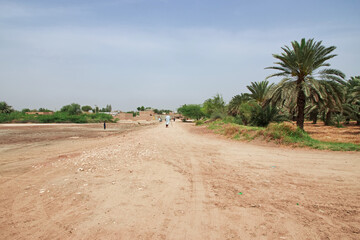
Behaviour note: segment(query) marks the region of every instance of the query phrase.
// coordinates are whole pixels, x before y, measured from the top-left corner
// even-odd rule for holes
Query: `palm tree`
[[[237,95],[232,98],[228,105],[228,114],[235,116],[239,114],[241,110],[240,109],[241,105],[246,102],[250,101],[252,99],[250,95],[251,94],[246,93],[242,93],[239,95]]]
[[[336,55],[330,53],[336,49],[335,45],[327,48],[322,45],[322,41],[317,42],[312,39],[306,40],[303,38],[300,42],[294,41],[292,43],[292,48],[286,46],[281,48],[284,52],[280,55],[274,54],[272,56],[280,61],[274,63],[278,65],[265,68],[270,69],[279,70],[279,72],[268,76],[266,79],[277,76],[284,77],[272,93],[278,96],[280,95],[284,97],[296,98],[296,105],[297,117],[296,119],[297,125],[300,129],[304,129],[304,124],[306,100],[310,95],[311,89],[319,93],[321,84],[318,80],[342,82],[342,80],[345,76],[341,71],[334,69],[327,68],[323,69],[323,67],[328,67],[331,65],[326,61],[336,56]],[[284,94],[275,91],[280,89],[286,90]],[[277,100],[286,101],[289,99],[281,98]],[[291,95],[291,93],[295,93],[295,95]]]
[[[346,115],[347,121],[348,123],[350,120],[350,118],[354,119],[357,121],[357,125],[360,125],[360,76],[355,76],[357,77],[352,77],[345,83],[346,95],[346,99],[344,105],[343,104],[344,110],[344,114]]]
[[[262,104],[265,100],[270,89],[274,84],[270,84],[269,86],[269,82],[266,80],[259,82],[251,82],[251,85],[247,87],[251,93],[250,96],[254,99],[255,99],[257,103]]]

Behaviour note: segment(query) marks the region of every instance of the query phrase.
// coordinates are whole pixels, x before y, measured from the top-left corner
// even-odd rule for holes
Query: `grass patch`
[[[301,147],[309,147],[315,149],[338,151],[360,151],[360,144],[347,143],[329,142],[322,141],[313,139],[305,132],[298,128],[294,125],[290,123],[286,122],[280,123],[273,123],[269,124],[267,128],[261,127],[244,126],[232,123],[228,123],[227,121],[218,120],[208,123],[204,123],[212,130],[216,133],[221,134],[233,139],[238,140],[245,140],[250,141],[259,138],[274,142],[278,144],[291,145]]]

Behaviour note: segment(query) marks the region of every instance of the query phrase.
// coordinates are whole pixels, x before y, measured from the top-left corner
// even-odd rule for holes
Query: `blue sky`
[[[75,102],[80,104],[103,107],[107,104],[111,104],[113,109],[127,111],[134,110],[141,105],[175,110],[183,104],[200,103],[218,93],[222,94],[227,103],[236,94],[247,92],[246,86],[255,81],[261,81],[273,72],[264,68],[272,65],[275,60],[271,55],[281,53],[281,47],[304,37],[322,41],[325,46],[337,46],[335,53],[339,55],[330,61],[331,67],[343,71],[347,77],[360,75],[359,63],[360,59],[360,0],[330,1],[256,0],[252,1],[174,0],[120,0],[116,1],[76,0],[50,1],[46,0],[0,1],[0,101],[5,101],[16,109],[45,107],[56,110],[67,104]],[[280,80],[272,79],[272,83]]]

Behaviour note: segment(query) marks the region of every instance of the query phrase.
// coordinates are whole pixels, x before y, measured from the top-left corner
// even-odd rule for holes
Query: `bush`
[[[271,122],[279,122],[288,120],[288,118],[284,115],[280,114],[278,108],[273,106],[269,105],[263,107],[259,105],[254,105],[251,112],[251,120],[250,118],[251,125],[265,127]]]
[[[211,114],[210,118],[215,120],[218,119],[223,119],[227,116],[225,112],[221,110],[216,110]]]
[[[296,126],[291,123],[287,122],[282,122],[284,123],[273,123],[269,124],[264,133],[272,139],[283,139],[287,141],[289,137],[292,138],[303,138],[309,135],[307,135],[307,134]]]
[[[195,123],[196,126],[203,125],[204,124],[204,120],[196,120]]]

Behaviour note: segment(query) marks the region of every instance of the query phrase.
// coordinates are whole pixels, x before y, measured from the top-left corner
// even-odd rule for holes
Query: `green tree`
[[[62,112],[66,112],[71,115],[77,115],[82,113],[81,109],[79,104],[73,103],[72,104],[63,106],[60,111]]]
[[[295,95],[296,99],[296,108],[297,116],[296,121],[297,125],[300,129],[304,129],[304,124],[306,101],[307,97],[309,97],[311,88],[318,90],[321,85],[318,80],[343,82],[344,74],[338,70],[322,67],[329,67],[330,65],[327,61],[337,55],[331,54],[336,48],[335,46],[325,47],[322,45],[322,41],[317,42],[312,39],[306,40],[303,38],[300,42],[294,41],[292,43],[292,48],[286,46],[282,48],[283,52],[281,55],[273,54],[273,57],[280,61],[274,63],[278,66],[267,67],[266,69],[272,69],[280,71],[267,77],[268,78],[278,76],[284,77],[282,81],[275,87],[272,94],[279,95],[279,91],[284,91],[284,93],[280,94],[283,98],[280,101],[285,101],[289,98]]]
[[[140,111],[145,111],[145,107],[143,106],[139,107],[137,107],[137,110]]]
[[[360,125],[360,76],[355,76],[357,77],[352,77],[347,81],[345,83],[345,102],[343,106],[344,112],[345,118],[346,116],[346,120],[347,124],[351,119],[353,119],[357,121],[357,125]]]
[[[86,112],[90,112],[88,111],[92,110],[92,107],[88,105],[83,106],[81,107],[82,111]]]
[[[269,86],[269,82],[266,80],[259,82],[251,82],[251,85],[247,87],[251,93],[250,95],[257,103],[261,104],[265,101],[269,91],[274,84],[270,84]]]
[[[14,109],[4,101],[0,102],[0,113],[3,113],[8,114],[14,112]]]
[[[220,94],[216,94],[213,98],[208,99],[203,103],[203,107],[202,110],[207,117],[211,117],[213,115],[223,115],[226,113],[225,108],[225,103],[222,96]]]
[[[248,101],[243,103],[239,106],[239,112],[237,116],[241,119],[242,124],[246,126],[247,125],[248,125],[251,119],[252,113],[252,109],[255,107],[253,106],[258,104],[253,101],[252,102]]]
[[[316,124],[318,115],[322,115],[325,125],[329,125],[333,124],[332,117],[334,113],[340,114],[342,111],[342,106],[345,100],[344,95],[344,89],[343,85],[337,82],[333,81],[329,81],[319,80],[319,85],[317,88],[309,87],[310,93],[307,99],[306,104],[305,113],[309,114],[310,120],[312,120],[314,125]]]
[[[201,106],[196,104],[192,104],[186,105],[181,106],[177,111],[184,116],[188,118],[199,120],[200,118],[204,117],[204,114],[201,109]]]
[[[248,102],[252,99],[250,95],[251,94],[246,93],[242,93],[239,95],[237,95],[232,98],[228,105],[228,114],[232,115],[233,116],[239,115],[241,111],[241,105],[244,103]]]

